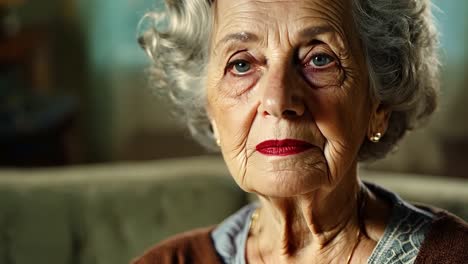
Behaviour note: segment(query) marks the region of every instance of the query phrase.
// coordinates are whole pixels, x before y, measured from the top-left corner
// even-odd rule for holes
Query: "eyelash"
[[[249,75],[255,70],[254,67],[254,63],[247,59],[237,59],[228,63],[225,69],[225,74],[228,73],[229,73],[236,77],[244,77]],[[246,63],[249,65],[249,69],[245,72],[244,73],[236,72],[235,68],[236,64],[241,63],[243,63],[241,62]]]
[[[322,71],[334,66],[337,64],[337,61],[335,57],[334,56],[324,52],[320,52],[318,53],[314,53],[310,56],[307,56],[306,63],[303,64],[304,68],[307,68],[309,71],[316,72]],[[324,66],[318,66],[312,65],[312,61],[315,57],[319,57],[317,56],[325,56],[329,58],[330,60],[330,62]]]
[[[319,52],[317,53],[312,53],[312,55],[306,57],[306,63],[302,64],[303,68],[309,72],[319,72],[327,70],[327,69],[337,65],[337,61],[336,57],[325,52]],[[224,70],[225,74],[229,72],[230,73],[236,77],[243,77],[249,75],[252,71],[252,64],[251,60],[247,59],[239,59],[241,58],[228,62]],[[323,67],[317,66],[312,65],[312,60],[318,56],[325,56],[330,58],[330,62],[324,66]],[[233,70],[236,64],[241,62],[244,62],[250,64],[250,67],[248,71],[244,73],[237,73],[233,72]],[[244,51],[240,51],[233,55],[234,56],[239,53]]]

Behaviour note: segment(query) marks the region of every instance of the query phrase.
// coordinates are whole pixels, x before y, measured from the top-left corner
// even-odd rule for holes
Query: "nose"
[[[303,90],[301,88],[301,77],[293,70],[286,67],[278,67],[278,68],[267,73],[263,81],[262,94],[258,111],[264,116],[273,116],[277,118],[285,118],[289,119],[303,116],[305,109],[303,94]]]

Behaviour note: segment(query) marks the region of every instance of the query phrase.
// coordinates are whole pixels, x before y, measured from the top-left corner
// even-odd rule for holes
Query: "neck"
[[[351,254],[357,238],[356,235],[360,228],[359,214],[361,185],[355,174],[354,177],[347,177],[340,183],[332,188],[321,188],[307,194],[295,197],[279,198],[260,196],[261,205],[256,226],[256,232],[259,248],[265,255],[276,259],[280,258],[291,262],[300,258],[313,259],[322,259],[321,264],[328,258],[336,259],[337,255],[344,259]]]

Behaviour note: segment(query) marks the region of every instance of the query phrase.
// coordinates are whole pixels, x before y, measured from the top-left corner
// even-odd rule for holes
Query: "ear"
[[[378,133],[380,133],[382,137],[385,133],[388,127],[389,117],[390,119],[391,112],[388,108],[382,104],[378,103],[376,103],[372,108],[372,114],[371,112],[368,128],[367,134],[367,138],[369,139],[373,137]]]
[[[213,133],[215,140],[217,140],[217,142],[220,138],[219,139],[219,134],[216,123],[214,120],[215,119],[210,118],[210,122]]]
[[[208,118],[210,123],[211,129],[212,130],[214,139],[217,141],[219,140],[219,134],[216,123],[212,115],[211,110],[208,104],[207,106],[206,104],[205,108],[207,115]]]
[[[217,126],[215,121],[213,120],[215,119],[210,119],[211,128],[213,133],[213,136],[217,145],[219,146],[217,147],[221,147],[221,141]]]
[[[221,141],[218,128],[215,120],[213,117],[213,115],[211,109],[210,104],[207,103],[205,106],[206,113],[209,121],[210,123],[210,127],[213,134],[213,137],[218,147],[221,147]]]

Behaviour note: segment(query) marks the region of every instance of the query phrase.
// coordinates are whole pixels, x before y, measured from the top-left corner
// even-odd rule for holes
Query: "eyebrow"
[[[215,46],[215,50],[217,50],[221,44],[232,42],[240,42],[245,43],[258,41],[259,37],[253,33],[242,31],[244,32],[239,32],[226,35],[221,40],[217,42]],[[312,26],[301,30],[298,35],[300,39],[310,38],[315,36],[333,31],[332,27],[328,26]]]
[[[300,31],[298,35],[300,39],[301,38],[308,38],[312,37],[326,33],[333,32],[333,28],[330,26],[326,25],[324,26],[314,26],[308,27]]]
[[[238,41],[241,42],[245,43],[258,41],[258,36],[252,33],[248,32],[237,32],[239,33],[235,33],[229,34],[225,36],[215,45],[215,49],[217,49],[220,45],[225,43]]]

